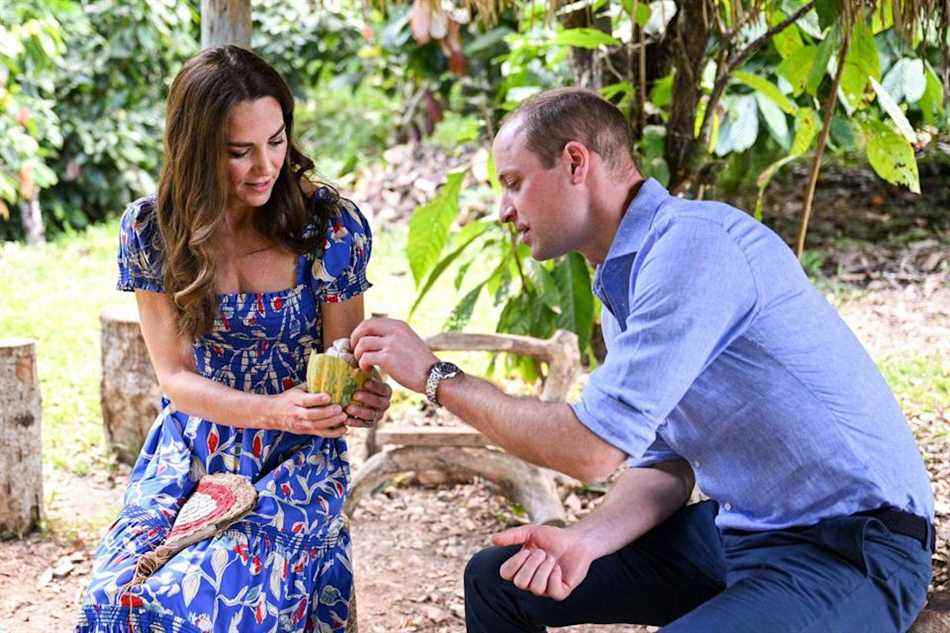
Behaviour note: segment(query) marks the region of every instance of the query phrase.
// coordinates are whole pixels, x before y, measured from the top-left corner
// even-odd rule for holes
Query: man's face
[[[525,138],[518,120],[514,119],[505,125],[496,137],[493,146],[493,155],[497,174],[503,190],[498,217],[502,223],[511,222],[519,232],[524,243],[530,247],[533,258],[537,260],[551,259],[576,249],[581,240],[584,228],[585,215],[580,194],[571,184],[571,170],[569,162],[561,156],[552,168],[546,169],[536,154],[525,146]]]

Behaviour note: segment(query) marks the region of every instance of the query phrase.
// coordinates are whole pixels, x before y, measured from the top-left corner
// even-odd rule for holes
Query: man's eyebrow
[[[253,147],[253,143],[242,142],[236,141],[228,141],[227,144],[229,146],[244,147]],[[271,140],[285,131],[286,124],[282,124],[280,128],[273,134],[268,139]]]

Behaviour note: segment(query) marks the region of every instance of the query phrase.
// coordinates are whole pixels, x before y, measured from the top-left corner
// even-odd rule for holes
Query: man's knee
[[[464,579],[466,594],[477,585],[482,592],[487,588],[494,587],[507,582],[500,575],[500,569],[503,563],[520,549],[517,545],[508,547],[493,547],[479,551],[467,563],[464,573]]]

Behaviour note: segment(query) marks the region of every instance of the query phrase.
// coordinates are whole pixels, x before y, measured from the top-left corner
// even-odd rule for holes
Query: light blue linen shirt
[[[676,459],[688,460],[702,490],[721,505],[716,524],[723,528],[762,530],[813,524],[823,519],[887,505],[933,519],[933,497],[924,465],[900,407],[868,354],[831,305],[809,282],[793,253],[775,233],[745,213],[722,203],[673,198],[656,180],[646,180],[626,212],[603,264],[596,269],[594,291],[603,303],[602,324],[608,352],[604,364],[593,373],[578,402],[571,405],[579,420],[600,438],[629,454],[632,467]]]

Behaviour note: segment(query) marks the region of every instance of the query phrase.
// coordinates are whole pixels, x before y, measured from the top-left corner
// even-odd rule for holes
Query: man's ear
[[[591,164],[590,160],[591,158],[590,150],[581,143],[575,141],[571,141],[566,144],[562,153],[562,158],[568,167],[572,184],[579,184],[585,181]]]

